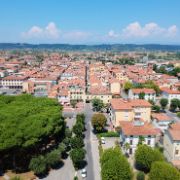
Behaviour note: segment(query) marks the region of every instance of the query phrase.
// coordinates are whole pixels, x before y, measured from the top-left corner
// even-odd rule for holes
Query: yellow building
[[[110,117],[115,127],[119,126],[121,121],[128,121],[141,120],[145,122],[150,122],[151,118],[151,105],[148,101],[140,99],[136,99],[134,100],[128,101],[121,99],[112,99],[110,102]]]

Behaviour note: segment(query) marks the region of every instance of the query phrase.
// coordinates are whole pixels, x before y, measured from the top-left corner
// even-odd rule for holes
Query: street
[[[92,107],[91,109],[91,104],[86,104],[85,107],[85,112],[84,112],[86,116],[86,127],[87,129],[85,135],[85,146],[87,154],[86,156],[87,164],[87,180],[100,180],[100,170],[99,155],[98,144],[98,140],[96,136],[92,131],[93,130],[91,124],[91,118],[93,114]]]

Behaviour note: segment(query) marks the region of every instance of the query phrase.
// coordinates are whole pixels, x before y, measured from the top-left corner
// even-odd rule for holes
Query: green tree
[[[98,132],[101,132],[104,128],[106,124],[107,120],[104,114],[100,113],[97,113],[93,115],[91,122],[94,129],[95,130]]]
[[[33,171],[36,175],[42,175],[46,173],[47,173],[47,169],[46,158],[45,160],[44,156],[41,155],[37,157],[31,159],[29,166],[29,169]]]
[[[178,112],[177,115],[180,119],[180,112]]]
[[[180,178],[180,174],[178,170],[170,164],[166,162],[154,162],[152,165],[149,175],[149,180],[166,180],[164,179],[169,180],[179,180]]]
[[[175,98],[171,100],[170,106],[170,110],[175,111],[178,107],[179,103],[179,99],[178,99]]]
[[[164,159],[163,155],[156,149],[152,149],[152,148],[146,145],[139,145],[135,153],[135,161],[137,168],[145,172],[149,172],[150,169],[153,162],[158,161],[163,161]]]
[[[74,166],[77,170],[81,165],[81,164],[85,157],[85,150],[81,148],[75,148],[77,149],[72,149],[70,153],[70,156],[72,160]]]
[[[74,136],[76,137],[71,138],[71,147],[74,148],[82,148],[84,145],[83,138],[81,137]]]
[[[104,104],[102,100],[97,98],[93,98],[95,99],[92,99],[92,105],[94,110],[96,111],[100,111],[104,106]]]
[[[144,136],[139,136],[139,140],[138,145],[142,145],[145,140]]]
[[[79,137],[82,137],[83,136],[84,126],[84,125],[80,123],[76,123],[73,127],[73,129],[72,129],[74,134]]]
[[[115,147],[117,148],[111,148],[104,151],[101,158],[101,172],[102,180],[107,180],[111,179],[116,180],[131,180],[132,178],[132,172],[129,164],[127,160],[122,154],[119,147]]]
[[[145,93],[144,92],[140,92],[139,95],[139,99],[144,99],[145,97]]]
[[[55,167],[59,164],[61,156],[61,153],[57,150],[55,150],[51,152],[46,155],[45,159],[46,163],[49,168],[51,167]]]
[[[145,180],[145,173],[143,171],[140,171],[137,173],[136,180]]]
[[[54,140],[55,143],[64,138],[64,134],[65,126],[64,120],[62,116],[62,108],[56,100],[45,98],[37,98],[30,95],[24,94],[25,95],[13,96],[0,96],[0,152],[2,161],[7,161],[14,166],[10,168],[16,168],[17,165],[20,170],[27,170],[28,165],[31,158],[37,156],[40,150],[45,151],[50,141]],[[21,161],[18,160],[23,157]],[[5,165],[7,163],[1,162]]]
[[[165,109],[168,103],[168,99],[164,98],[163,97],[160,101],[161,107],[163,110]]]
[[[153,104],[152,109],[155,113],[159,113],[160,111],[160,106],[156,105],[154,105]]]
[[[124,89],[127,94],[129,90],[133,88],[133,84],[129,81],[127,81],[126,83],[125,81],[124,88]]]

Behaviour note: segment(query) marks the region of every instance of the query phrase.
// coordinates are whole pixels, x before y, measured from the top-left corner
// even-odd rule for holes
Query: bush
[[[152,149],[152,148],[146,145],[139,145],[135,153],[135,160],[137,168],[145,172],[149,172],[151,167],[152,163],[156,161],[163,161],[164,159],[163,155],[156,149]]]
[[[104,128],[106,124],[107,120],[104,114],[100,113],[97,113],[93,115],[91,122],[94,129],[95,130],[98,132],[101,132]]]
[[[159,108],[161,107],[157,105],[153,105],[152,108],[152,109],[155,113],[159,113],[161,108]]]
[[[118,132],[117,132],[109,131],[111,132],[106,132],[97,134],[98,137],[119,137],[120,136]]]
[[[18,176],[17,176],[10,178],[10,180],[20,180],[22,179]]]
[[[178,170],[171,165],[165,162],[154,162],[152,165],[149,175],[149,180],[166,180],[164,179],[169,180],[179,180],[180,178],[180,174]]]
[[[137,175],[136,179],[139,180],[145,180],[145,176],[144,172],[140,171],[137,173]]]

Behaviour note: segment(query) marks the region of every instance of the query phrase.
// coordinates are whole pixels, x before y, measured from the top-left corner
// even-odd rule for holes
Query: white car
[[[105,144],[105,138],[103,137],[101,137],[101,143],[104,144]]]
[[[81,175],[84,179],[87,175],[87,172],[85,168],[81,170]]]

